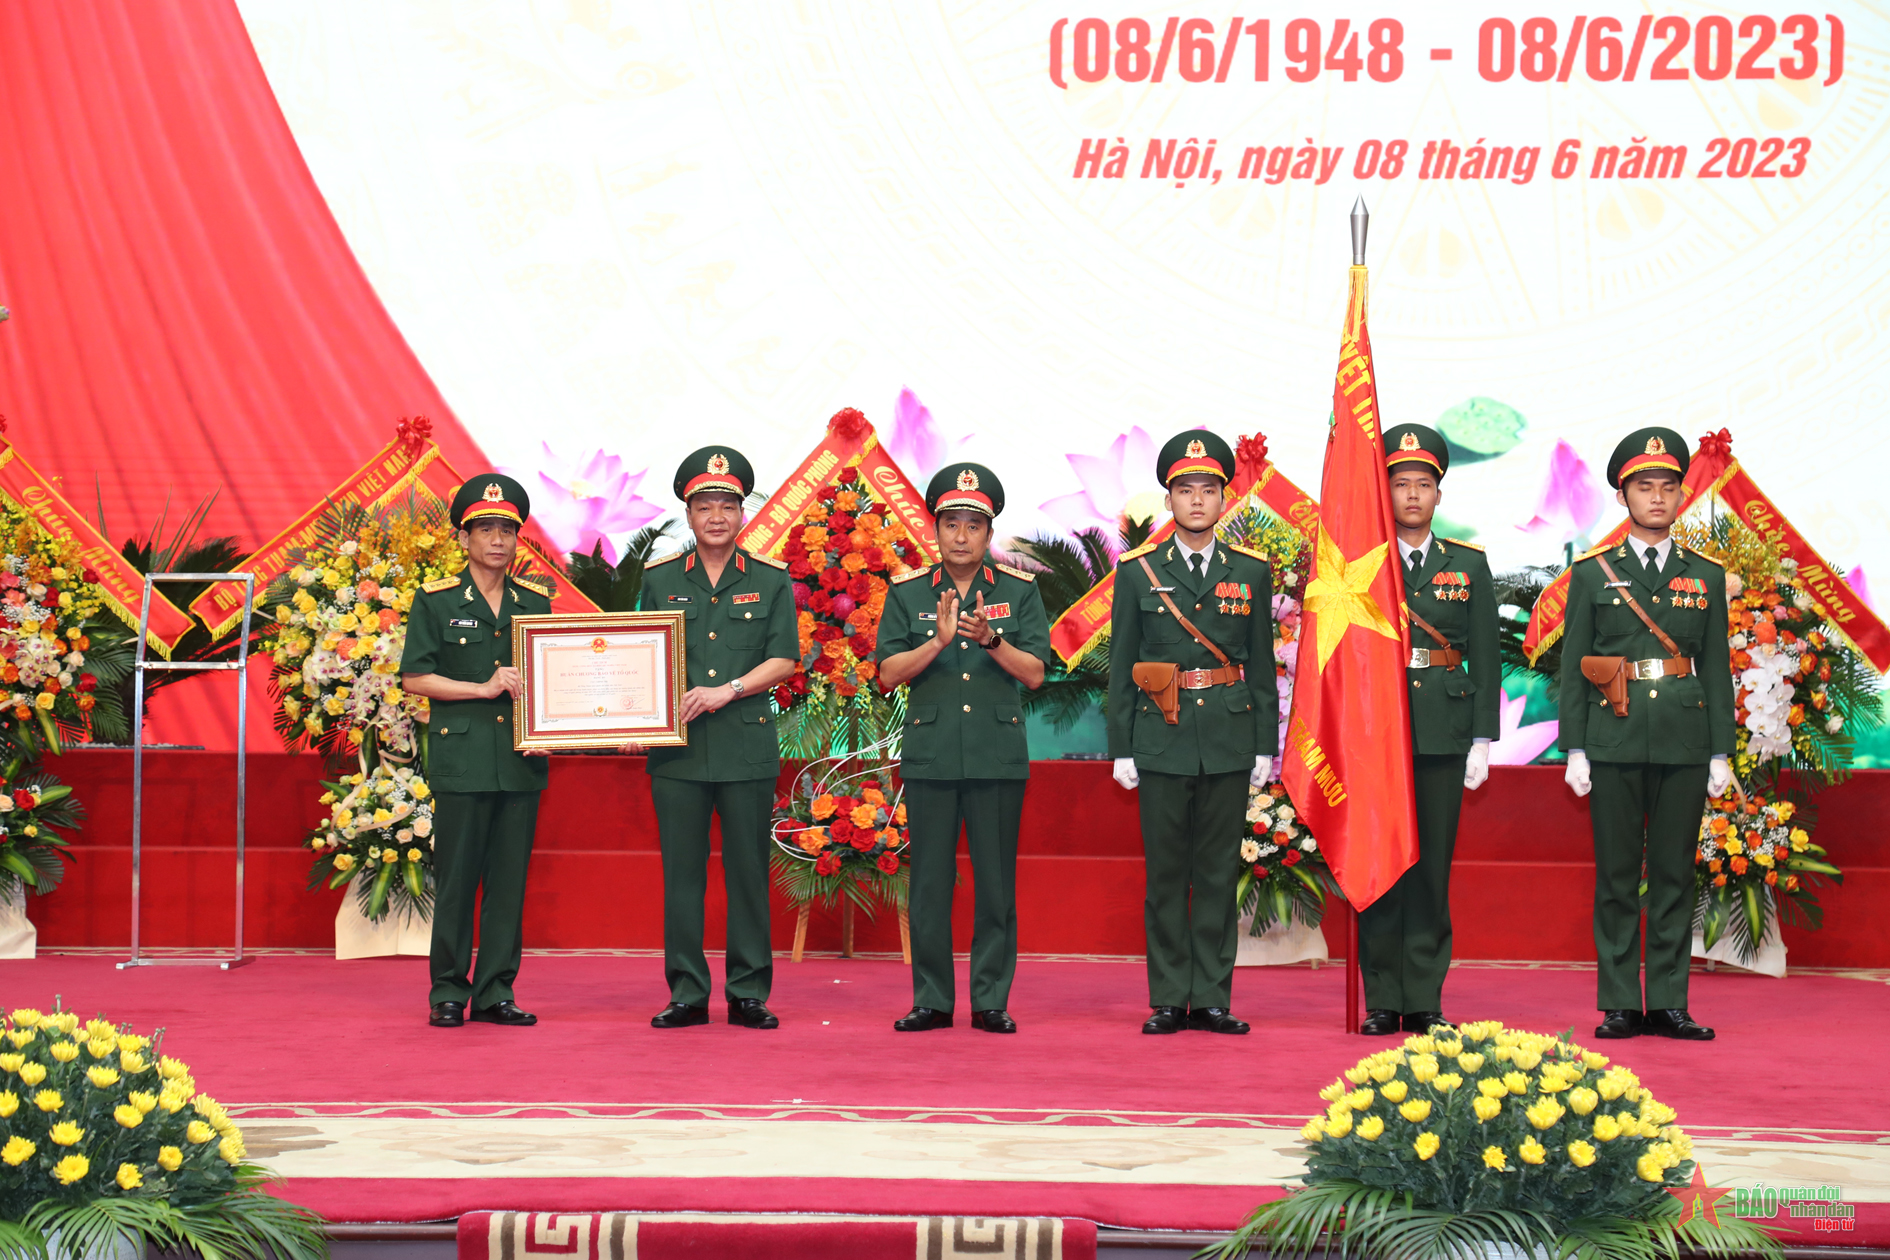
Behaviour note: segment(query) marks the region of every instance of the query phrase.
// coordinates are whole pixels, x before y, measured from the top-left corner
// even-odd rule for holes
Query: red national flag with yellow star
[[[1318,840],[1347,901],[1360,910],[1379,898],[1417,858],[1417,842],[1406,674],[1409,641],[1366,319],[1366,268],[1353,266],[1334,397],[1334,417],[1324,464],[1314,559],[1305,595],[1292,711],[1289,718],[1282,777],[1301,818]]]

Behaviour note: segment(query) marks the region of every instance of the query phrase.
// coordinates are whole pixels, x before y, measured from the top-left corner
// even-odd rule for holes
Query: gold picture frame
[[[689,733],[680,716],[687,685],[683,614],[679,611],[516,615],[512,619],[513,660],[524,684],[514,701],[514,749],[548,751],[615,748],[632,743],[648,747],[687,746]]]

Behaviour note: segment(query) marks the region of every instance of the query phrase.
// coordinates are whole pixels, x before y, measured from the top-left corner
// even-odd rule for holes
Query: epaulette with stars
[[[891,580],[894,585],[900,584],[926,576],[931,572],[931,565],[918,568],[910,569],[903,573],[894,576]]]
[[[422,591],[429,593],[437,593],[456,587],[461,584],[463,578],[459,575],[436,579],[422,584]]]
[[[644,567],[645,571],[681,559],[685,552],[681,551],[676,551],[655,559],[646,560]]]
[[[528,577],[520,576],[514,576],[513,581],[518,585],[541,595],[548,599],[554,597],[555,587],[550,580],[537,575]]]
[[[1483,546],[1465,540],[1448,537],[1440,537],[1440,542],[1446,542],[1453,545],[1480,552],[1486,551]]]
[[[1035,573],[1002,563],[998,563],[994,566],[997,570],[1027,582],[1034,582],[1037,576]]]
[[[1264,553],[1242,545],[1228,543],[1224,544],[1229,550],[1259,561],[1270,563],[1269,557]]]
[[[758,562],[784,571],[789,567],[787,562],[764,554],[756,553],[746,553]]]

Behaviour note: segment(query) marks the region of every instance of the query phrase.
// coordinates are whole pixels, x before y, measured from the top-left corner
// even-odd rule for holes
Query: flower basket
[[[1250,916],[1249,934],[1258,938],[1276,926],[1300,925],[1317,929],[1322,920],[1328,896],[1342,895],[1316,842],[1299,818],[1282,783],[1275,779],[1263,789],[1250,787],[1249,803],[1239,844],[1242,868],[1235,894],[1242,916]]]
[[[1206,1254],[1232,1258],[1262,1246],[1272,1255],[1302,1256],[1322,1247],[1329,1254],[1403,1260],[1470,1260],[1497,1252],[1599,1260],[1671,1260],[1681,1247],[1710,1255],[1783,1255],[1777,1240],[1752,1222],[1684,1208],[1679,1194],[1695,1173],[1691,1143],[1670,1108],[1656,1100],[1631,1071],[1566,1040],[1486,1022],[1409,1038],[1401,1046],[1368,1055],[1319,1092],[1327,1107],[1301,1129],[1307,1148],[1306,1187],[1259,1208],[1240,1230]]]
[[[328,1251],[319,1218],[263,1190],[269,1174],[248,1161],[242,1134],[215,1099],[199,1092],[186,1064],[161,1054],[161,1043],[99,1018],[81,1024],[75,1014],[21,1009],[6,1017],[0,1055],[0,1256],[44,1257],[53,1238],[62,1257],[109,1255],[125,1247],[228,1256],[274,1255],[281,1260],[320,1260]]]
[[[434,894],[433,823],[434,806],[431,792],[423,777],[409,767],[382,763],[369,772],[359,772],[327,784],[320,803],[329,807],[329,815],[313,828],[305,844],[315,853],[309,887],[352,885],[360,914],[377,925],[391,913],[430,920]]]
[[[909,941],[906,911],[909,890],[908,835],[902,792],[893,786],[891,764],[884,756],[891,742],[888,737],[862,750],[860,755],[831,756],[808,765],[796,779],[790,792],[777,800],[772,831],[775,850],[770,859],[775,885],[799,911],[793,958],[800,961],[812,904],[842,907],[844,953],[851,954],[851,918],[856,909],[871,917],[885,905],[897,912],[909,962]]]

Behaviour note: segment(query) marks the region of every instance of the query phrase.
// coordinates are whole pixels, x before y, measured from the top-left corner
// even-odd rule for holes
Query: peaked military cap
[[[1607,470],[1608,483],[1619,488],[1631,477],[1652,470],[1665,470],[1683,479],[1690,464],[1689,449],[1684,439],[1674,430],[1659,425],[1638,430],[1624,438],[1616,447],[1610,459]]]
[[[521,525],[529,518],[530,504],[529,496],[521,484],[510,477],[495,472],[469,478],[459,489],[451,503],[450,518],[455,528],[468,528],[471,522],[484,518],[500,518]]]
[[[951,464],[939,470],[928,484],[925,498],[928,512],[934,516],[945,510],[972,510],[993,517],[1001,512],[1005,501],[1002,483],[991,470],[980,464],[964,462]]]
[[[1440,482],[1448,469],[1450,458],[1447,443],[1441,434],[1428,426],[1407,422],[1386,430],[1382,434],[1388,471],[1404,463],[1416,463],[1430,469]]]
[[[1183,432],[1173,437],[1162,447],[1157,460],[1157,478],[1165,488],[1178,477],[1202,474],[1216,476],[1225,483],[1231,480],[1235,466],[1234,453],[1222,438],[1211,432],[1197,429]]]
[[[676,473],[673,488],[677,497],[685,502],[696,493],[707,491],[729,493],[744,498],[753,490],[754,475],[751,463],[738,451],[729,446],[711,445],[693,452],[683,460]]]

